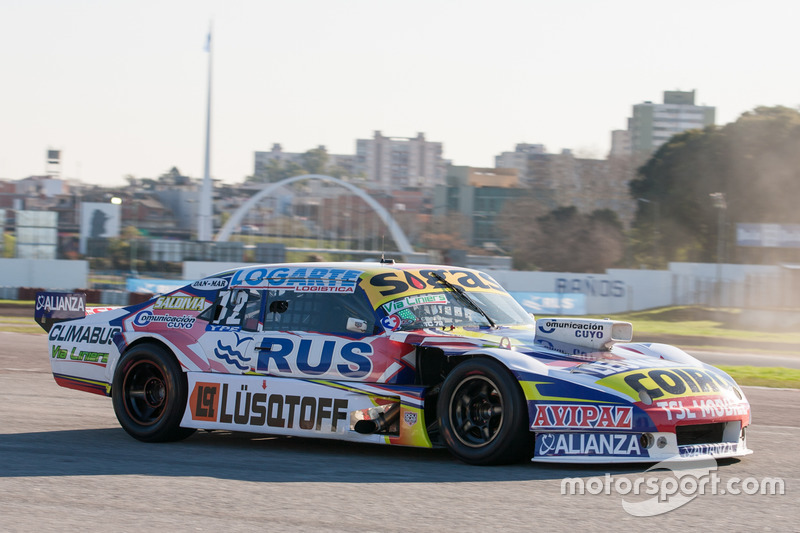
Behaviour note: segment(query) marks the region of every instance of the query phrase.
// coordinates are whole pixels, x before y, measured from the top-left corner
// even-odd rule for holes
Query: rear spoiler
[[[70,292],[37,292],[36,297],[34,315],[35,321],[48,333],[55,323],[86,317],[86,293]]]

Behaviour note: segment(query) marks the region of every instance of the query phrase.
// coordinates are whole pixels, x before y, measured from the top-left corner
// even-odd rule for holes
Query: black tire
[[[518,383],[502,364],[490,358],[474,358],[460,364],[447,376],[441,389],[437,407],[439,426],[446,445],[452,454],[463,462],[475,465],[490,465],[516,463],[533,455],[533,435],[528,428],[528,411],[524,396]]]
[[[115,371],[112,386],[112,397],[115,413],[123,429],[134,438],[146,442],[162,442],[182,440],[194,433],[195,429],[180,427],[187,399],[187,380],[175,358],[159,345],[144,344],[132,348],[123,355]]]

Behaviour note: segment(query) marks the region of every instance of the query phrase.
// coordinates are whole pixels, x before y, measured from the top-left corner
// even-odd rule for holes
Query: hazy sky
[[[661,103],[663,90],[697,90],[697,104],[717,106],[717,124],[725,124],[758,105],[798,106],[800,99],[797,26],[800,5],[793,0],[725,1],[571,0],[290,0],[191,1],[165,0],[0,0],[0,178],[17,179],[44,173],[47,148],[63,150],[63,176],[104,185],[123,183],[123,176],[156,177],[175,165],[188,176],[202,177],[203,166],[207,57],[203,49],[210,22],[213,18],[212,176],[227,182],[239,182],[253,171],[253,154],[280,142],[286,151],[299,152],[324,144],[332,153],[354,154],[356,138],[371,138],[375,129],[391,136],[410,137],[424,131],[428,140],[444,142],[444,156],[459,165],[494,166],[494,156],[522,142],[545,144],[552,153],[568,147],[583,156],[606,157],[612,129],[624,129],[633,104],[649,100]]]

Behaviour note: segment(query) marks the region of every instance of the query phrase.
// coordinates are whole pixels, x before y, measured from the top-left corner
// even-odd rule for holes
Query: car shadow
[[[130,437],[119,428],[0,434],[0,477],[72,476],[79,475],[140,475],[190,477],[197,476],[258,482],[408,483],[429,482],[484,482],[562,479],[568,477],[586,477],[644,472],[650,464],[586,465],[557,465],[526,462],[512,465],[485,467],[467,465],[452,457],[447,450],[393,447],[329,440],[277,437],[220,431],[200,431],[184,441],[171,443],[142,443]]]

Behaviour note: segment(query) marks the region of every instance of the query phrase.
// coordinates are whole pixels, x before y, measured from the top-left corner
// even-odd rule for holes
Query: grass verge
[[[634,334],[637,339],[643,339],[648,335],[658,336],[665,335],[671,336],[704,337],[720,339],[754,341],[800,345],[800,332],[794,331],[772,332],[739,329],[731,324],[741,323],[740,315],[747,311],[733,310],[722,310],[687,306],[662,308],[611,315],[613,319],[631,322],[634,327]]]
[[[729,366],[727,365],[714,365],[718,368],[729,374],[740,385],[745,385],[769,387],[782,388],[791,388],[800,389],[800,369],[792,369],[780,367]]]

